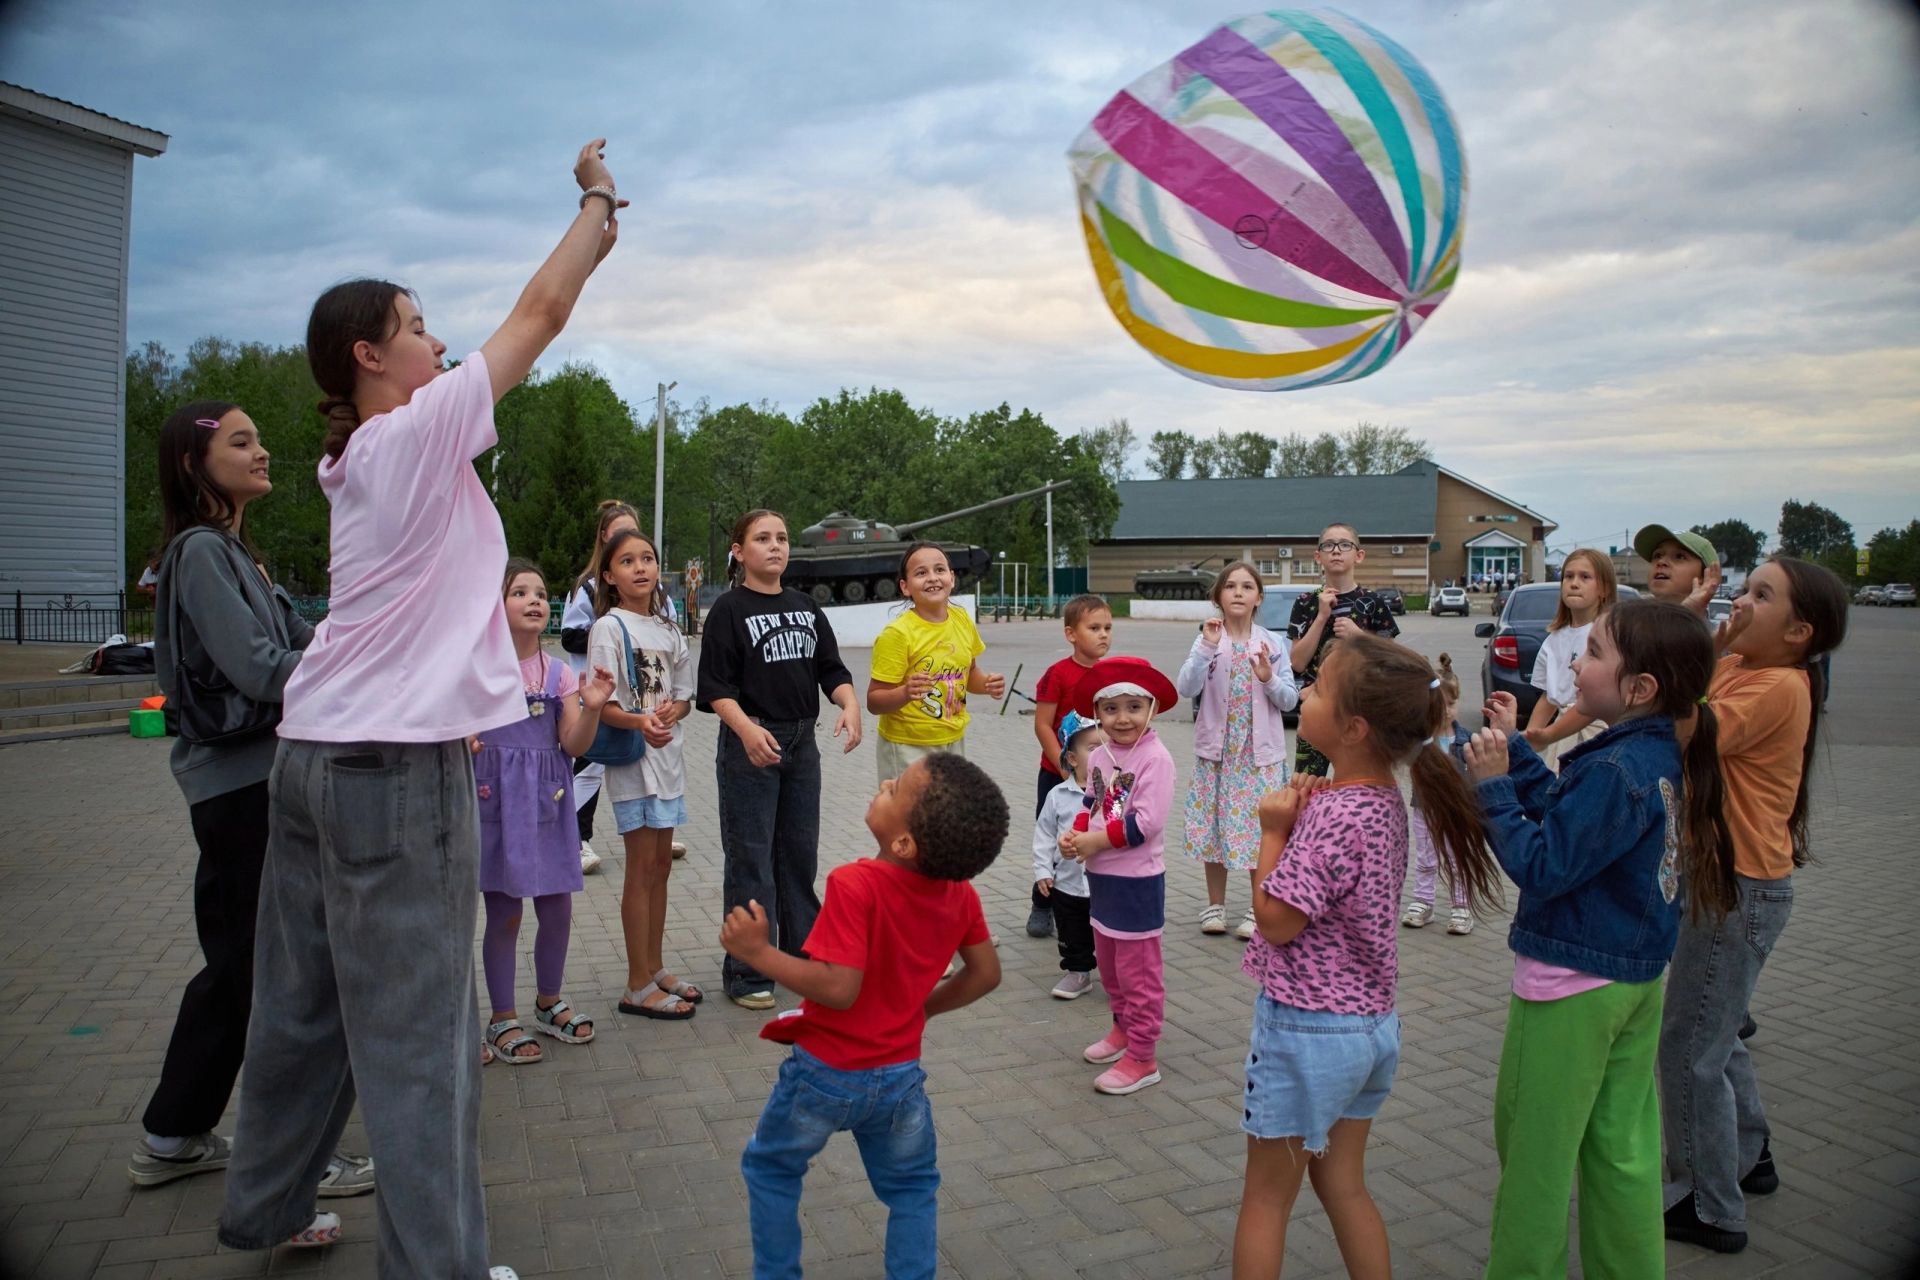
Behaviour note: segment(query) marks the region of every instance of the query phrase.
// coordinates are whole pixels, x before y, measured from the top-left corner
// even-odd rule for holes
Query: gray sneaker
[[[350,1197],[369,1193],[375,1189],[374,1160],[370,1157],[357,1157],[336,1151],[320,1183],[316,1194],[321,1197]]]
[[[215,1134],[207,1133],[190,1137],[176,1153],[164,1154],[155,1151],[143,1137],[127,1168],[132,1185],[142,1187],[156,1186],[182,1178],[226,1168],[232,1155],[229,1140]]]
[[[1065,1000],[1075,1000],[1090,990],[1093,984],[1091,974],[1086,972],[1066,971],[1051,992],[1054,998]]]

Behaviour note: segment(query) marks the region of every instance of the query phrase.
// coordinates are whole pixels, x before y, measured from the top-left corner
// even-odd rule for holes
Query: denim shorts
[[[630,800],[615,801],[613,806],[617,831],[622,834],[639,829],[672,829],[684,826],[686,821],[686,809],[683,797],[664,798],[649,796]]]
[[[1263,993],[1258,999],[1246,1068],[1247,1078],[1242,1129],[1258,1138],[1300,1137],[1306,1150],[1318,1154],[1325,1150],[1332,1125],[1340,1119],[1369,1119],[1375,1116],[1389,1094],[1399,1059],[1400,1029],[1396,1013],[1349,1014],[1299,1009],[1277,1002]]]

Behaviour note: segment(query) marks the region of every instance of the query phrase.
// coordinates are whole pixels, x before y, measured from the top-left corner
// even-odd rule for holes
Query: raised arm
[[[510,315],[483,347],[495,403],[527,377],[537,359],[564,328],[587,279],[617,243],[617,209],[629,203],[616,197],[597,195],[586,200],[560,242],[524,288]],[[604,139],[594,139],[580,150],[573,171],[582,192],[591,188],[614,189],[614,180],[603,159]]]

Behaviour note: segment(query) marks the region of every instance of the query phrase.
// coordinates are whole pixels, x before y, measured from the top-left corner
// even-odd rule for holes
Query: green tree
[[[1696,525],[1690,530],[1705,537],[1719,551],[1722,563],[1725,567],[1743,572],[1752,570],[1759,563],[1763,550],[1765,534],[1736,518],[1728,518],[1709,525]]]
[[[1117,483],[1128,478],[1131,456],[1138,446],[1137,437],[1126,418],[1116,417],[1103,427],[1083,428],[1079,434],[1082,450],[1097,460],[1103,472],[1112,483]]]
[[[1227,462],[1220,438],[1216,436],[1195,439],[1188,458],[1188,469],[1193,479],[1211,479],[1222,472]]]
[[[1902,529],[1886,528],[1875,533],[1868,543],[1869,559],[1868,581],[1879,584],[1897,582],[1913,584],[1920,581],[1920,520],[1914,520]]]
[[[1275,455],[1277,443],[1273,438],[1257,431],[1244,431],[1219,438],[1222,463],[1220,475],[1236,478],[1259,478],[1267,475]]]
[[[1783,504],[1778,529],[1779,550],[1789,555],[1809,559],[1816,558],[1822,553],[1853,545],[1852,526],[1835,512],[1816,503],[1804,503],[1790,499]]]
[[[1155,431],[1149,441],[1148,468],[1157,478],[1165,480],[1183,478],[1196,442],[1187,432],[1175,431]]]
[[[1403,428],[1379,425],[1363,421],[1346,431],[1342,437],[1343,472],[1350,474],[1391,474],[1416,461],[1432,458],[1431,446],[1424,440],[1413,437]]]

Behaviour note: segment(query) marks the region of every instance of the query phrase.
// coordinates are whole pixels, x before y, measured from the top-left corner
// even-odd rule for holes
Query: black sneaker
[[[1664,1213],[1664,1233],[1666,1239],[1697,1245],[1719,1253],[1731,1254],[1741,1252],[1747,1246],[1748,1237],[1746,1231],[1733,1231],[1702,1222],[1697,1215],[1692,1196],[1688,1195]]]
[[[1738,1038],[1743,1041],[1753,1038],[1757,1031],[1757,1025],[1749,1012],[1744,1016],[1742,1024],[1737,1033]]]
[[[1054,921],[1051,911],[1043,907],[1035,907],[1031,911],[1025,926],[1026,933],[1031,937],[1040,938],[1052,936],[1055,930]]]
[[[1740,1190],[1747,1195],[1771,1195],[1779,1188],[1779,1178],[1770,1150],[1770,1144],[1763,1142],[1763,1148],[1753,1168],[1739,1182]]]

